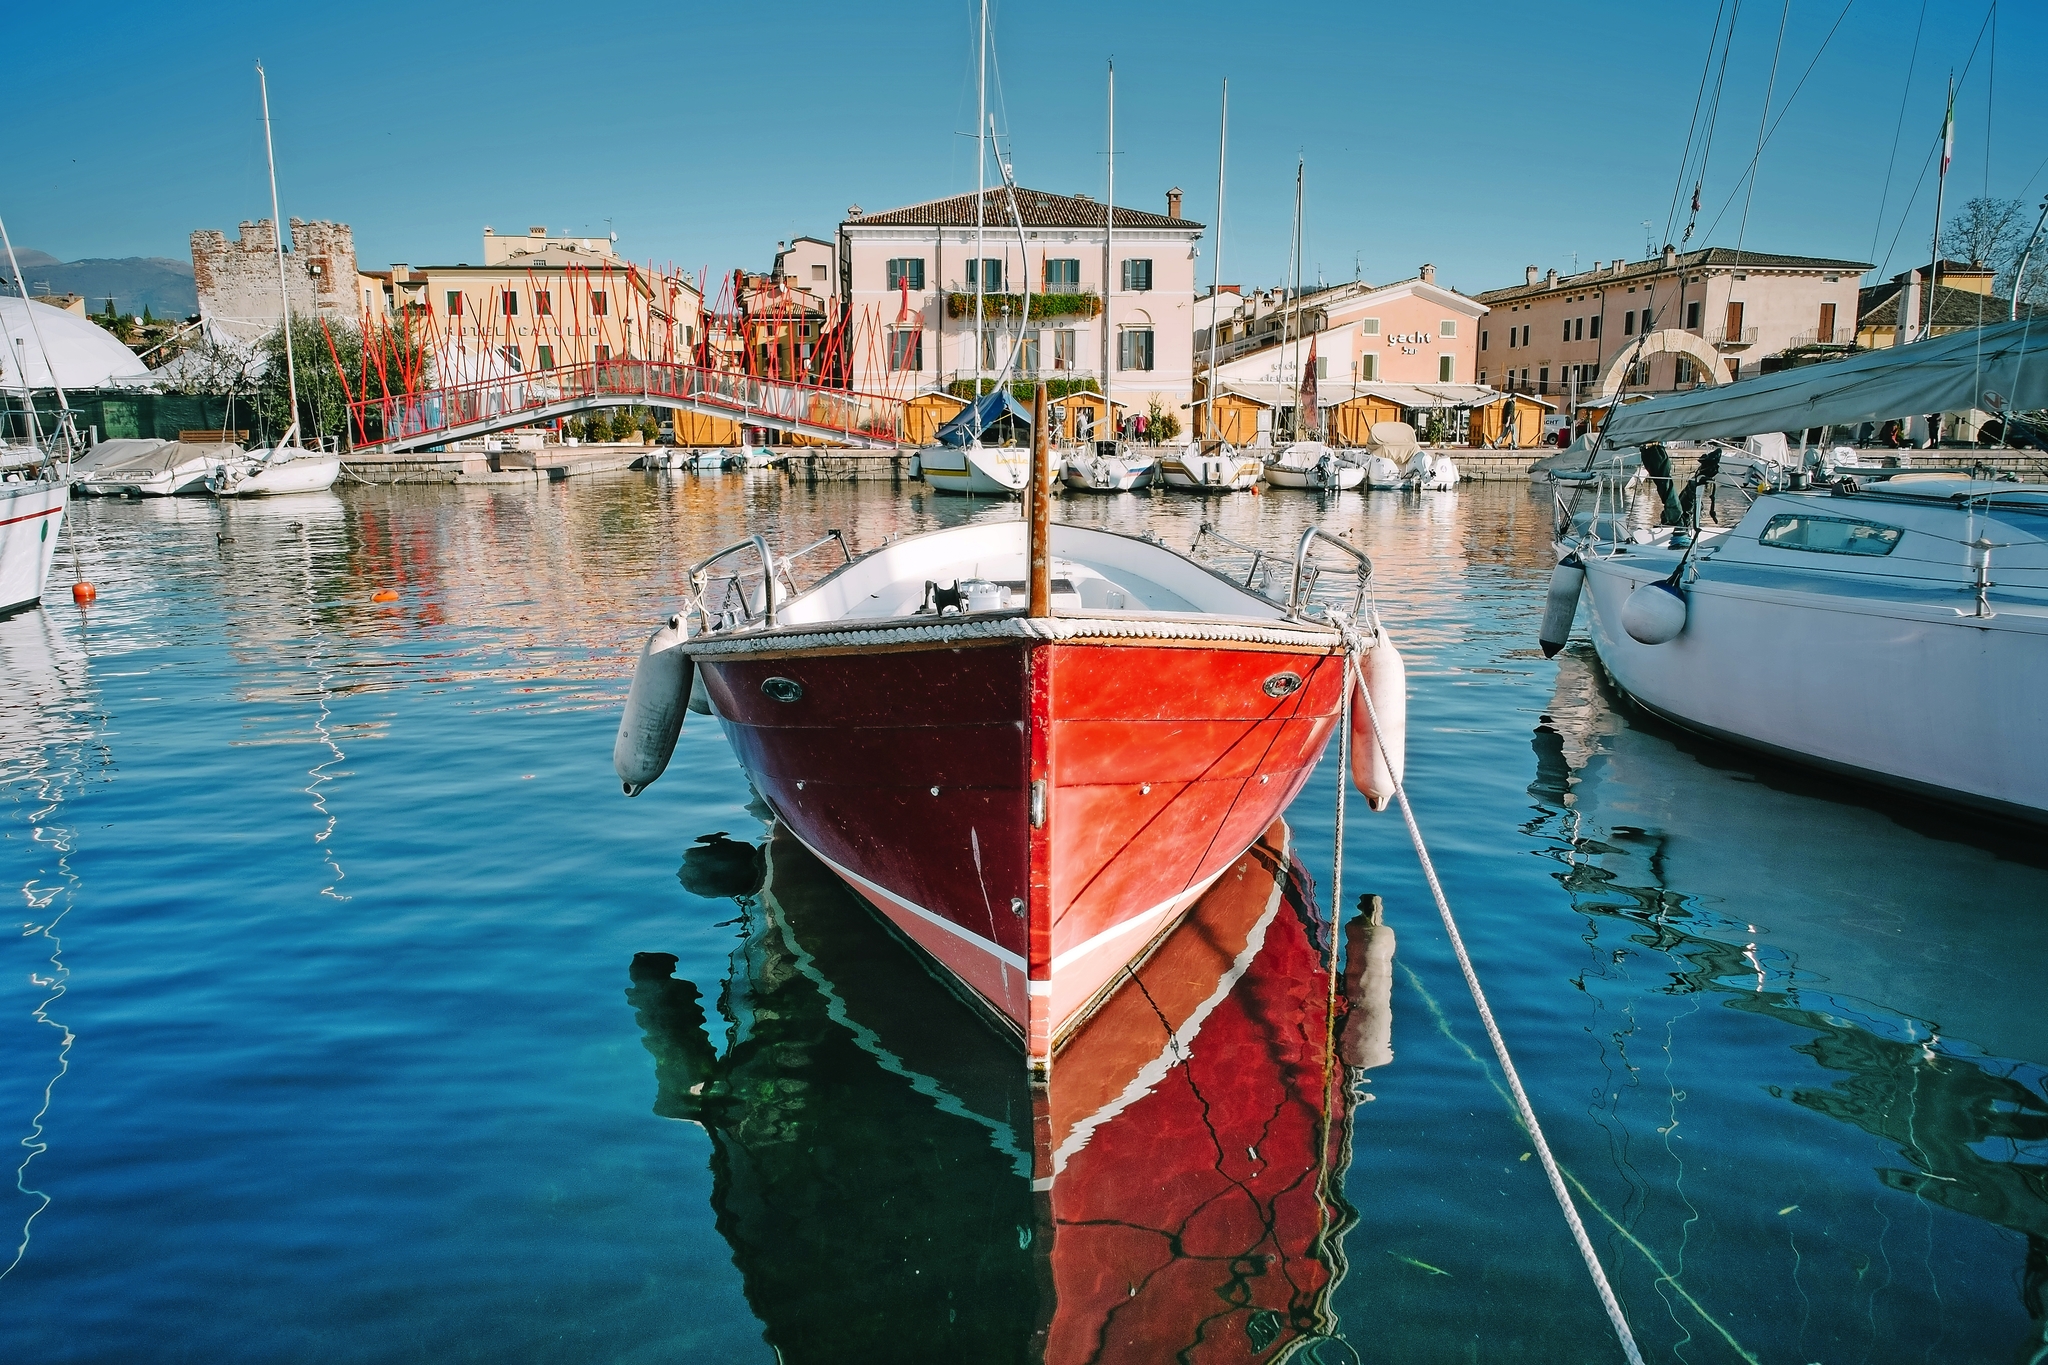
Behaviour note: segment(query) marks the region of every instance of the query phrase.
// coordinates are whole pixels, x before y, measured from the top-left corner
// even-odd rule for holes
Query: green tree
[[[365,429],[359,429],[349,404],[364,399],[376,400],[404,394],[406,373],[416,374],[418,384],[431,383],[431,355],[416,326],[396,326],[375,338],[369,362],[365,364],[363,335],[355,325],[293,315],[290,331],[298,384],[300,436],[310,444],[315,437],[339,436],[347,443],[381,439],[381,418],[373,404],[364,414]],[[257,346],[262,370],[255,384],[255,406],[260,427],[270,439],[280,438],[291,421],[283,328],[268,333]]]

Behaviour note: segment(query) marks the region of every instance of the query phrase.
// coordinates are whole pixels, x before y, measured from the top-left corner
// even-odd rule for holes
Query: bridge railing
[[[891,443],[899,437],[904,404],[900,399],[689,366],[636,360],[590,362],[351,403],[353,422],[370,447],[486,424],[515,425],[524,417],[564,405],[615,396],[623,403],[672,404],[713,411],[740,423],[768,420],[815,432]]]

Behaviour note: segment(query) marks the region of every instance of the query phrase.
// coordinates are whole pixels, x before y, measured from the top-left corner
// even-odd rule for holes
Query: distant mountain
[[[193,272],[189,261],[155,257],[78,260],[66,263],[47,253],[18,247],[16,253],[31,298],[42,293],[82,295],[89,311],[103,311],[111,295],[118,313],[140,315],[147,308],[155,318],[182,318],[198,313]]]

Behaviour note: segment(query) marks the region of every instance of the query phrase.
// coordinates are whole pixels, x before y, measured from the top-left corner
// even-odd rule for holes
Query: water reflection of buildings
[[[1533,830],[1559,836],[1563,884],[1592,925],[1596,960],[1642,952],[1669,965],[1657,995],[1720,1004],[1791,1030],[1790,1048],[1829,1075],[1822,1083],[1768,1087],[1770,1096],[1867,1134],[1896,1156],[1873,1171],[1881,1186],[2019,1235],[2025,1246],[2017,1277],[2021,1308],[2031,1323],[2020,1359],[2040,1361],[2048,1344],[2048,1020],[2036,1003],[2039,965],[2048,961],[2048,874],[2000,849],[1919,834],[1878,808],[1825,799],[1812,779],[1751,768],[1654,726],[1640,727],[1624,716],[1587,651],[1562,654],[1556,694],[1534,737],[1537,777],[1528,790],[1542,806]],[[1828,1234],[1851,1261],[1883,1253],[1883,1228],[1866,1244],[1846,1219]],[[1879,1278],[1859,1272],[1847,1298],[1881,1293]],[[1640,994],[1622,1011],[1638,1028],[1654,1007]],[[1606,985],[1592,967],[1581,981],[1597,998]],[[1601,942],[1610,923],[1623,928],[1624,946]],[[1876,1298],[1853,1314],[1877,1324]],[[1746,1212],[1728,1209],[1730,1231]],[[1901,1307],[1924,1320],[1923,1303]]]
[[[1083,1361],[1344,1359],[1329,1295],[1345,1273],[1342,1237],[1355,1219],[1340,1190],[1349,1158],[1350,1085],[1357,1067],[1385,1060],[1387,999],[1391,937],[1369,917],[1352,930],[1352,991],[1330,990],[1331,929],[1275,825],[1058,1055],[1049,1086],[1026,1084],[1010,1043],[989,1031],[792,839],[778,833],[757,867],[746,844],[700,840],[684,873],[713,880],[747,906],[746,934],[715,1004],[723,1037],[707,1036],[705,1003],[665,954],[636,956],[629,996],[656,1062],[656,1113],[700,1122],[713,1135],[714,1207],[767,1338],[785,1362],[884,1359]]]

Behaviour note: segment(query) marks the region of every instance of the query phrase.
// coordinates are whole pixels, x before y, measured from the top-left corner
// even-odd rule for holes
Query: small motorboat
[[[1347,542],[1311,527],[1297,541],[1285,597],[1251,590],[1261,568],[1230,576],[1153,540],[1050,521],[1050,461],[1043,462],[1029,519],[979,522],[901,538],[854,560],[837,532],[786,557],[753,536],[694,566],[685,603],[643,648],[613,756],[627,795],[638,793],[667,766],[696,677],[761,798],[789,830],[1019,1038],[1033,1073],[1048,1071],[1055,1049],[1124,972],[1278,817],[1312,773],[1346,703],[1348,659],[1355,656],[1383,714],[1395,715],[1399,656],[1378,629],[1366,556]],[[800,594],[787,578],[797,560],[836,543],[846,562]],[[1399,722],[1387,720],[1389,752],[1400,749]]]
[[[1371,424],[1364,454],[1367,486],[1374,490],[1397,490],[1412,486],[1411,466],[1421,449],[1413,427],[1407,423],[1390,421]]]
[[[1263,476],[1264,466],[1259,459],[1222,440],[1191,444],[1162,453],[1159,462],[1160,478],[1163,486],[1178,490],[1211,493],[1243,491],[1256,487]]]
[[[1404,480],[1408,485],[1422,491],[1448,491],[1455,488],[1461,477],[1457,464],[1447,455],[1419,449],[1402,472]]]
[[[1128,450],[1119,441],[1103,440],[1068,451],[1062,463],[1062,480],[1066,488],[1079,492],[1110,493],[1141,491],[1152,486],[1159,473],[1159,460],[1155,454],[1140,454]]]
[[[99,496],[165,496],[206,491],[206,480],[218,465],[241,458],[245,451],[236,444],[154,441],[134,443],[148,447],[124,459],[101,461],[79,480],[82,491]]]
[[[339,478],[341,463],[339,456],[306,449],[295,444],[282,445],[217,459],[204,480],[205,488],[217,497],[273,496],[327,491]]]
[[[1266,482],[1272,487],[1329,491],[1349,490],[1359,487],[1366,477],[1366,468],[1344,460],[1336,450],[1322,442],[1308,441],[1291,443],[1265,462],[1263,472]]]

